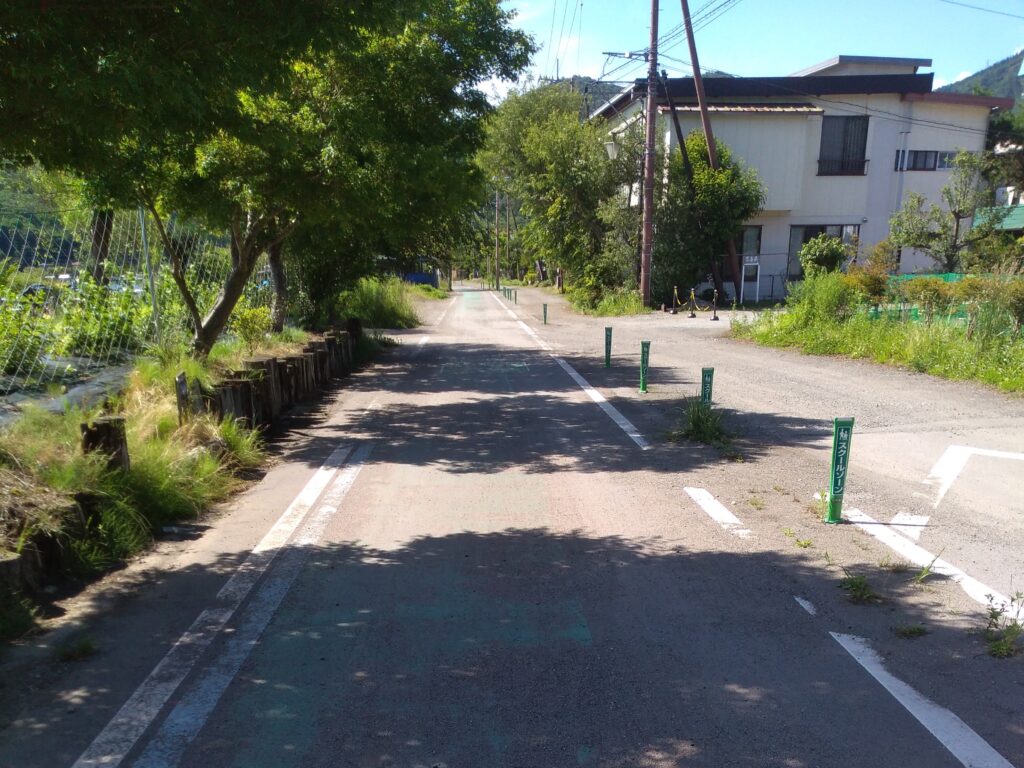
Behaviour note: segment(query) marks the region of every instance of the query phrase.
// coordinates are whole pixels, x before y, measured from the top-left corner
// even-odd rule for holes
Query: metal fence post
[[[155,281],[150,251],[148,245],[145,211],[141,206],[138,210],[138,214],[140,225],[140,233],[147,271],[153,317],[156,339],[159,342],[161,338],[161,333],[159,309],[159,305],[155,289]]]

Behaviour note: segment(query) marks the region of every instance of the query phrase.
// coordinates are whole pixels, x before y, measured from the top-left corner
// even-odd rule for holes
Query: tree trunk
[[[106,284],[106,262],[109,257],[110,244],[114,219],[114,211],[109,209],[98,209],[93,211],[91,224],[90,265],[90,272],[94,281],[100,285]]]
[[[273,289],[271,308],[271,330],[275,333],[281,333],[284,328],[288,297],[287,288],[287,278],[283,260],[283,241],[271,246],[268,250],[268,261]]]
[[[246,283],[251,276],[255,266],[257,254],[253,253],[251,243],[238,243],[236,235],[232,234],[233,267],[226,279],[217,301],[194,334],[192,345],[193,354],[202,358],[206,357],[226,326],[237,303],[243,294]]]
[[[710,265],[713,282],[715,289],[718,293],[719,297],[725,298],[723,278],[722,277],[722,272],[718,260],[713,258]]]

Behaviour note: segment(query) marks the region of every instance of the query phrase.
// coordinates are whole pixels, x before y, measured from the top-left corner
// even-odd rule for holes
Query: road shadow
[[[344,419],[331,423],[314,413],[302,425],[303,438],[278,449],[282,458],[318,466],[340,441],[365,441],[385,446],[385,450],[375,450],[371,461],[433,467],[456,473],[492,473],[515,469],[529,473],[576,472],[686,471],[730,460],[728,454],[708,446],[668,443],[668,434],[677,421],[684,398],[642,403],[611,399],[658,449],[644,452],[592,401],[546,351],[528,348],[465,343],[429,343],[420,350],[392,350],[372,368],[350,378],[345,387],[366,393],[387,392],[387,405],[381,409],[346,413]],[[725,416],[737,436],[743,436],[742,449],[745,460],[757,460],[773,446],[810,444],[828,432],[821,422],[778,415],[729,412]],[[688,381],[672,368],[653,367],[650,373],[662,383],[684,384]],[[627,383],[631,373],[624,367],[609,374]]]
[[[900,606],[899,621],[924,625],[930,630],[911,647],[891,638],[892,615],[879,606],[849,606],[837,584],[843,574],[808,555],[689,549],[671,541],[534,528],[419,537],[385,550],[354,542],[335,542],[303,549],[306,564],[182,765],[365,766],[765,766],[944,766],[957,764],[827,633],[832,628],[867,636],[900,675],[901,654],[914,652],[932,661],[978,653],[979,639],[921,609]],[[0,733],[0,765],[23,768],[71,764],[92,734],[69,726],[87,716],[98,730],[115,714],[136,683],[120,688],[110,682],[122,674],[125,653],[145,656],[146,664],[127,663],[127,669],[150,668],[194,617],[185,615],[153,632],[143,649],[127,646],[98,628],[98,651],[78,664],[64,664],[60,686],[90,701],[87,714],[58,703],[25,710]],[[978,656],[970,668],[936,686],[955,685],[954,699],[984,721],[986,701],[1002,702],[987,738],[1012,762],[1024,757],[1024,736],[1019,732],[1021,668]],[[222,579],[238,558],[166,574],[164,587],[210,590],[201,580]],[[814,620],[792,601],[794,590],[813,599],[823,614]],[[228,625],[228,634],[246,621],[245,607]],[[190,702],[191,680],[178,694]],[[200,666],[214,663],[208,652]]]

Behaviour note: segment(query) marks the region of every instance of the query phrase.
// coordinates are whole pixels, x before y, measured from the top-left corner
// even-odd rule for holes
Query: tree
[[[190,0],[168,0],[145,6],[99,5],[0,12],[0,62],[13,76],[0,83],[0,104],[18,127],[0,138],[0,155],[20,161],[35,160],[85,177],[97,208],[144,204],[153,214],[194,329],[193,350],[205,355],[224,327],[262,252],[274,253],[274,275],[284,277],[279,247],[301,222],[359,232],[388,224],[392,241],[407,249],[426,228],[469,197],[470,156],[479,144],[486,99],[476,86],[489,77],[513,77],[526,63],[532,46],[493,0],[408,0],[390,3],[313,0],[296,5],[278,0],[229,0],[213,4]],[[171,210],[231,233],[231,267],[220,294],[209,309],[201,308],[189,286],[186,267],[164,224]]]
[[[800,263],[805,275],[809,276],[838,271],[848,255],[848,251],[841,238],[822,233],[807,242],[801,247],[798,255]]]
[[[938,268],[946,272],[955,272],[964,266],[964,257],[971,249],[982,246],[999,233],[999,227],[1008,210],[1004,207],[993,207],[994,191],[984,178],[992,160],[989,156],[960,151],[955,159],[950,181],[941,191],[942,205],[934,203],[928,205],[925,197],[918,193],[910,193],[901,209],[890,220],[890,239],[895,246],[914,248],[927,254],[935,263]],[[984,215],[974,218],[979,209],[985,209]]]
[[[669,160],[667,189],[656,217],[657,232],[655,241],[654,286],[662,296],[669,297],[674,286],[692,286],[705,274],[712,273],[720,293],[722,262],[728,240],[737,237],[743,224],[759,212],[764,200],[763,188],[755,172],[736,161],[726,145],[718,140],[719,169],[712,169],[708,160],[706,140],[700,131],[694,131],[685,138],[685,158],[681,152],[674,153]]]
[[[605,227],[599,215],[600,204],[615,192],[616,184],[603,144],[603,127],[595,123],[579,121],[581,98],[558,83],[510,94],[497,110],[488,125],[487,140],[478,162],[486,175],[500,190],[509,192],[519,203],[524,216],[520,231],[525,247],[552,267],[563,266],[571,280],[580,276],[600,253]]]

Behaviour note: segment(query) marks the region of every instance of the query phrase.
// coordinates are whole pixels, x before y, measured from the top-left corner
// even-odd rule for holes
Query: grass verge
[[[983,315],[971,335],[964,326],[935,320],[931,322],[908,322],[886,317],[873,318],[863,300],[842,283],[842,275],[833,274],[806,279],[787,301],[787,310],[780,312],[765,312],[751,322],[735,322],[732,335],[769,346],[797,348],[809,355],[840,355],[910,368],[916,371],[954,380],[974,380],[1013,392],[1024,392],[1024,339],[1012,332],[1008,317]]]
[[[231,420],[219,421],[208,415],[198,416],[179,427],[173,381],[180,370],[208,385],[229,368],[238,367],[249,351],[239,342],[219,343],[209,358],[201,362],[186,355],[184,344],[167,344],[149,349],[138,361],[122,392],[105,403],[104,410],[125,417],[130,460],[130,470],[110,469],[104,456],[82,454],[80,425],[100,415],[101,407],[71,408],[59,413],[28,407],[18,419],[0,432],[0,556],[45,560],[48,571],[75,579],[89,579],[111,568],[147,547],[161,527],[178,520],[194,519],[240,486],[236,471],[261,466],[265,457],[260,434]],[[34,627],[32,604],[10,585],[0,585],[0,639],[17,638]],[[284,355],[297,349],[308,335],[294,331],[265,339],[260,352]]]

